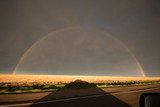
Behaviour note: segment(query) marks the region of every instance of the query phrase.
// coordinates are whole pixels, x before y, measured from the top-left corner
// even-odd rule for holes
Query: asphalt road
[[[91,89],[77,90],[79,91],[73,90],[75,91],[64,91],[60,92],[60,91],[55,94],[55,92],[51,93],[44,93],[28,94],[2,95],[0,95],[0,102],[1,106],[0,107],[139,107],[139,98],[141,94],[146,93],[156,92],[160,92],[160,85],[149,85],[147,86],[142,86],[130,87],[114,88],[98,89],[95,90]],[[21,95],[21,100],[23,100],[22,102],[18,102],[18,100],[8,103],[2,103],[4,102],[10,99],[10,100],[20,98]],[[36,100],[30,101],[29,100],[32,96],[32,99],[38,98]],[[26,102],[24,102],[25,100],[26,98]],[[92,94],[95,93],[95,95]],[[59,96],[59,97],[56,96],[60,95]],[[2,98],[3,100],[3,101],[1,100]],[[82,95],[85,94],[87,95]]]

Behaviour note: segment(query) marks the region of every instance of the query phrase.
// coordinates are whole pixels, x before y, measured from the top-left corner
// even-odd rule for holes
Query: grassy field
[[[45,76],[39,75],[0,75],[0,93],[16,93],[33,92],[37,92],[54,91],[66,89],[71,89],[90,88],[102,88],[117,87],[132,86],[143,85],[156,84],[160,84],[160,78],[156,77],[148,78],[150,77],[115,77],[89,76],[57,76],[43,75]]]

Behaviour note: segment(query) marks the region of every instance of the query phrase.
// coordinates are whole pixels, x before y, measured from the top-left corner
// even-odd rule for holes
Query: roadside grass
[[[68,83],[63,83],[61,82],[56,84],[51,82],[47,83],[45,82],[41,83],[37,82],[32,82],[26,83],[28,82],[20,83],[6,82],[0,83],[0,92],[1,94],[6,93],[24,93],[37,92],[41,92],[54,91],[68,89],[78,89],[95,88],[104,88],[119,87],[136,86],[142,85],[159,84],[160,84],[160,80],[151,80],[135,81],[113,81],[103,82],[89,83],[84,81],[78,80]]]

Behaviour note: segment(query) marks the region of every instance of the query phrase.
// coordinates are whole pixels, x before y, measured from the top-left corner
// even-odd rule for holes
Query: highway
[[[54,92],[39,93],[21,94],[14,94],[0,95],[0,107],[108,107],[138,107],[139,105],[139,98],[141,94],[146,93],[156,92],[160,92],[160,85],[149,85],[147,86],[143,86],[123,87],[115,88],[95,89],[89,89],[73,90],[69,90]]]

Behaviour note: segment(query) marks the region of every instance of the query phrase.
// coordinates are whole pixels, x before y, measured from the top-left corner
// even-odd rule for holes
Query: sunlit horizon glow
[[[137,80],[141,81],[146,80],[160,80],[160,77],[126,77],[120,76],[122,77],[112,76],[75,76],[71,75],[73,76],[65,75],[21,75],[13,74],[15,75],[8,74],[4,74],[6,75],[0,75],[0,82],[23,82],[21,83],[26,82],[51,82],[55,83],[64,82],[69,82],[77,80],[81,80],[89,82],[101,82],[118,81],[132,81]]]

